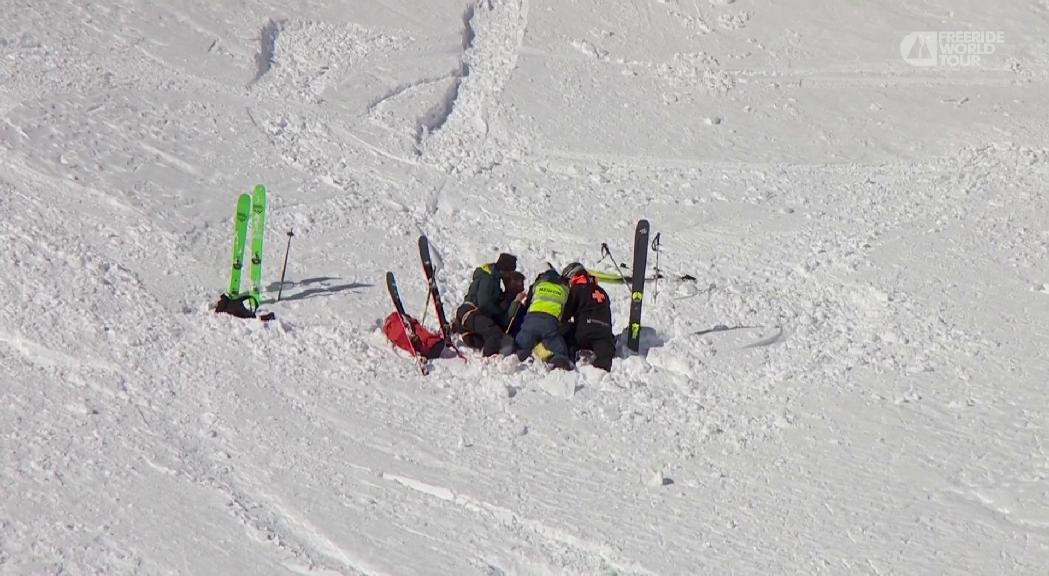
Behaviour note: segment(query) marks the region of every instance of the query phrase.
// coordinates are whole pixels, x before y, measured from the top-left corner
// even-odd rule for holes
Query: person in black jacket
[[[516,269],[516,256],[504,253],[499,255],[497,262],[485,264],[475,269],[471,283],[462,305],[457,309],[455,327],[462,335],[464,343],[473,348],[481,349],[484,356],[491,356],[499,353],[507,355],[513,352],[513,338],[505,334],[506,310],[504,303],[502,283],[509,285],[511,275]],[[517,296],[523,299],[523,294]]]
[[[610,372],[615,350],[615,337],[612,330],[612,317],[610,301],[607,292],[597,284],[597,280],[578,262],[573,262],[563,269],[561,275],[569,287],[569,293],[564,308],[562,318],[566,323],[564,329],[569,346],[573,351],[591,350],[595,357],[591,365]]]

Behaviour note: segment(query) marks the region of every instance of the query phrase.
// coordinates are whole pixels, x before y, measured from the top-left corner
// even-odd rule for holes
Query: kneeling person
[[[531,354],[535,347],[542,358],[558,368],[572,369],[566,344],[560,330],[560,322],[568,291],[557,272],[547,271],[538,277],[530,292],[530,301],[522,324],[515,340],[518,358],[523,361]]]
[[[573,350],[591,350],[595,355],[592,365],[609,372],[615,352],[615,337],[612,330],[612,313],[608,295],[580,263],[575,262],[565,267],[562,273],[562,279],[570,286],[563,314],[565,321],[571,320],[566,328],[567,340]]]

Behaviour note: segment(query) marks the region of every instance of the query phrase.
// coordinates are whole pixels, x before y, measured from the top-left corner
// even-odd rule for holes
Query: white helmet
[[[561,277],[566,281],[572,280],[572,278],[581,274],[587,274],[587,271],[581,263],[577,262],[572,262],[563,268],[561,272]]]

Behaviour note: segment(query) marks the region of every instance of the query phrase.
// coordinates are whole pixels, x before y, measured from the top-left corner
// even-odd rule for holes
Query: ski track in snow
[[[902,30],[940,28],[941,19],[881,22],[868,8],[804,10],[760,2],[506,2],[360,3],[351,10],[318,2],[283,15],[260,3],[160,7],[130,1],[61,7],[37,3],[14,10],[0,36],[0,243],[0,315],[0,574],[564,574],[845,573],[1040,574],[1049,556],[1044,394],[1049,153],[1039,104],[1049,71],[1034,21],[1045,9],[960,3],[969,26],[1012,27],[995,68],[939,74],[886,61]],[[511,250],[526,273],[574,260],[599,268],[601,241],[627,262],[633,225],[643,215],[664,235],[663,270],[697,276],[696,283],[666,279],[647,287],[642,356],[618,357],[610,375],[588,367],[566,374],[506,361],[441,359],[425,379],[382,336],[379,325],[389,306],[380,278],[387,269],[398,274],[410,313],[421,315],[424,298],[414,242],[420,231],[430,236],[448,311],[454,310],[476,265]],[[259,181],[271,191],[265,277],[271,302],[285,230],[295,230],[288,284],[271,324],[214,316],[209,309],[226,283],[231,201]],[[609,284],[617,323],[627,318],[626,290]]]
[[[512,150],[503,150],[509,143],[500,133],[492,134],[492,123],[507,113],[500,96],[515,67],[527,25],[529,0],[514,0],[502,3],[482,2],[470,5],[464,15],[462,74],[432,119],[423,123],[419,142],[424,160],[451,173],[474,173],[488,169],[502,161],[502,156]]]
[[[519,532],[521,527],[541,538],[547,539],[576,550],[576,554],[594,554],[594,564],[612,567],[617,571],[641,574],[651,573],[636,565],[627,566],[614,559],[616,553],[608,547],[573,536],[563,531],[549,526],[540,521],[520,517],[508,509],[453,492],[446,488],[432,485],[406,477],[383,473],[382,478],[399,484],[407,488],[462,507],[476,514],[492,518],[504,525],[506,529]]]
[[[463,14],[462,49],[464,53],[460,56],[458,68],[452,71],[447,78],[445,92],[432,107],[417,122],[415,138],[416,153],[419,154],[419,147],[424,139],[429,133],[440,130],[451,115],[455,107],[464,78],[468,76],[470,71],[466,56],[472,48],[475,35],[472,21],[475,15],[475,4],[467,4]],[[420,85],[416,83],[412,87]]]

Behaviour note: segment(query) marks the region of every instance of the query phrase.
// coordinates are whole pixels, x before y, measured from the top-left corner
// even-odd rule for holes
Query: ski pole
[[[661,276],[659,267],[660,241],[660,233],[657,233],[654,238],[651,245],[652,250],[654,251],[656,256],[655,261],[655,276],[653,288],[653,301],[655,301],[658,296],[658,280]]]
[[[285,282],[286,271],[291,240],[294,235],[292,229],[287,232],[288,241],[287,239],[286,249],[283,261],[278,294],[276,301],[278,302],[281,300],[282,292]]]
[[[424,300],[424,311],[420,315],[420,323],[425,323],[428,313],[430,301],[432,298],[432,290],[429,284],[427,284],[427,292],[426,296]]]
[[[509,335],[519,313],[520,312],[521,304],[518,300],[514,300],[511,304],[508,314],[509,319],[505,330],[504,331],[505,334]]]
[[[608,247],[607,243],[602,243],[601,245],[602,257],[603,260],[606,257],[610,259],[619,274],[624,285],[630,285],[626,278],[623,274],[620,265],[616,261],[612,255]]]

